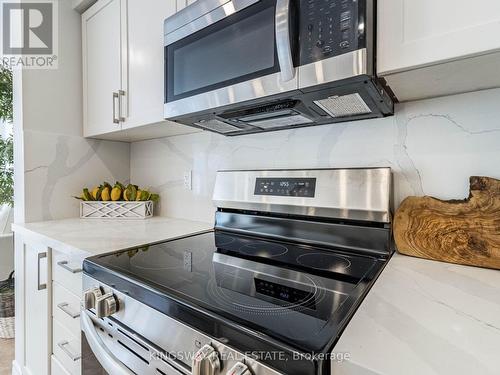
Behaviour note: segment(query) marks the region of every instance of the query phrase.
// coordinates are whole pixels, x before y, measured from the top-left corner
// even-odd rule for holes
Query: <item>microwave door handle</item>
[[[290,36],[290,0],[277,0],[276,4],[275,23],[275,29],[277,53],[281,74],[281,81],[286,82],[292,80],[295,75],[295,69],[293,65]]]
[[[107,373],[115,375],[135,375],[124,364],[119,361],[105,345],[99,336],[91,319],[86,310],[82,310],[81,319],[81,326],[91,350],[101,365]]]

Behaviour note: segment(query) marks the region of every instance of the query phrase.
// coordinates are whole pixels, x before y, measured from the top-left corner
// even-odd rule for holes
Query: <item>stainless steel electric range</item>
[[[390,200],[391,194],[391,172],[389,168],[347,169],[223,171],[218,173],[214,190],[214,201],[217,207],[214,231],[89,258],[84,261],[85,308],[82,314],[83,346],[83,374],[145,374],[309,375],[330,374],[335,344],[357,308],[392,254]]]

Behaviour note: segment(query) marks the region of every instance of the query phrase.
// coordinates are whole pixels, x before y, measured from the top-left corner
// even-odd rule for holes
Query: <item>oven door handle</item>
[[[99,336],[93,323],[86,310],[82,310],[81,319],[81,323],[82,329],[85,334],[88,343],[93,353],[107,373],[115,375],[134,375],[134,373],[127,368],[124,364],[119,361],[105,345]]]
[[[293,65],[290,36],[290,0],[276,0],[275,27],[277,55],[281,73],[281,81],[286,82],[292,80],[295,75],[295,69]]]

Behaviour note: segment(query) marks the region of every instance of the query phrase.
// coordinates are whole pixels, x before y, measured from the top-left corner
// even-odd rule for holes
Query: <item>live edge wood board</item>
[[[491,268],[500,269],[500,180],[493,178],[472,176],[470,180],[470,194],[468,199],[444,201],[431,197],[408,197],[401,204],[395,215],[394,224],[394,236],[398,251],[403,254],[453,263]]]

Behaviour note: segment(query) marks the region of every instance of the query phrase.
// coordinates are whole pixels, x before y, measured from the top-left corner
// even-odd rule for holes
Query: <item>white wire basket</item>
[[[137,220],[149,218],[153,216],[153,208],[154,206],[153,201],[82,201],[80,204],[80,218],[89,219],[116,219]]]

